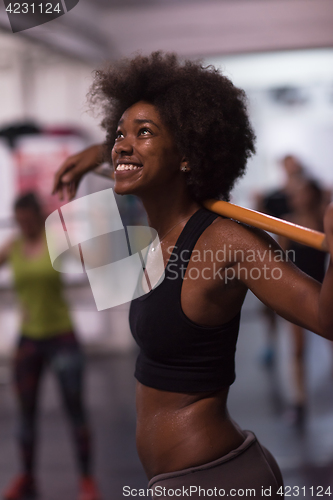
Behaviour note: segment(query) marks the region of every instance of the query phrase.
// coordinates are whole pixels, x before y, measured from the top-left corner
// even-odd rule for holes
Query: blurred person
[[[286,214],[291,212],[290,201],[290,194],[293,190],[293,188],[305,175],[304,169],[299,160],[293,155],[285,155],[280,162],[284,175],[284,184],[279,188],[271,191],[263,195],[256,195],[256,209],[274,217],[283,218]],[[261,311],[267,325],[266,336],[266,346],[261,355],[262,364],[267,368],[273,367],[276,359],[276,345],[278,326],[276,313],[270,308],[263,306]]]
[[[83,354],[74,331],[67,304],[63,296],[63,288],[60,274],[53,269],[48,252],[45,233],[45,218],[39,201],[33,193],[27,193],[16,200],[14,207],[16,220],[21,234],[3,247],[0,252],[0,264],[8,262],[13,271],[15,288],[22,311],[20,334],[14,358],[14,375],[15,389],[19,405],[19,443],[22,471],[1,495],[4,500],[34,499],[37,495],[36,476],[35,466],[37,431],[36,427],[39,389],[42,375],[46,367],[50,366],[57,377],[62,396],[62,400],[72,428],[80,476],[78,500],[99,500],[100,496],[91,473],[91,437],[83,397]]]
[[[94,102],[102,102],[107,139],[105,145],[97,145],[69,158],[60,168],[55,177],[54,192],[66,192],[72,200],[82,176],[97,165],[104,152],[115,168],[115,192],[122,195],[133,194],[141,199],[147,213],[149,225],[156,229],[165,265],[165,277],[155,276],[156,288],[148,289],[144,279],[137,284],[147,293],[132,301],[130,312],[131,331],[141,349],[136,364],[137,443],[138,453],[148,478],[153,498],[169,498],[163,491],[171,490],[186,498],[190,487],[195,489],[191,497],[198,500],[202,496],[199,489],[222,489],[239,499],[246,488],[252,488],[260,496],[262,487],[269,488],[271,499],[284,498],[282,476],[277,463],[252,432],[242,430],[230,417],[227,407],[228,389],[235,379],[234,358],[242,305],[248,289],[282,316],[327,338],[333,338],[333,311],[331,305],[333,290],[333,266],[331,262],[322,286],[284,258],[273,261],[269,250],[283,251],[267,233],[218,215],[202,207],[205,199],[227,199],[236,179],[243,175],[247,159],[254,151],[254,135],[248,119],[244,93],[212,66],[204,67],[191,61],[180,62],[176,55],[156,52],[147,57],[140,56],[112,65],[108,70],[98,71],[91,93]],[[333,204],[325,212],[325,227],[331,258],[333,254]],[[146,267],[152,272],[156,265],[156,246],[150,246]],[[270,279],[256,272],[264,267],[269,273],[278,270],[280,279]],[[231,252],[221,261],[218,253],[225,244]],[[254,251],[258,258],[245,260],[241,255]],[[200,258],[208,248],[212,259]]]
[[[323,220],[326,201],[326,194],[315,179],[303,178],[289,191],[289,199],[290,213],[286,214],[285,218],[293,223],[319,231],[323,231]],[[294,401],[291,408],[287,411],[286,416],[287,420],[301,429],[305,422],[307,397],[306,382],[305,349],[305,331],[303,327],[296,324],[290,323],[292,335],[292,368],[294,392]],[[279,240],[281,245],[285,250],[289,250],[288,254],[293,258],[295,265],[305,273],[321,283],[324,279],[327,259],[326,253],[311,247],[280,237]]]
[[[280,162],[284,175],[284,182],[282,186],[263,195],[257,196],[257,205],[259,210],[274,217],[283,218],[284,214],[291,212],[290,208],[289,195],[292,190],[294,185],[298,183],[298,181],[304,177],[305,173],[304,168],[298,159],[293,155],[285,155]]]

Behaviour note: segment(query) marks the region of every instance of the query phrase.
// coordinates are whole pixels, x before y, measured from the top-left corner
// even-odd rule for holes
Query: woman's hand
[[[67,196],[69,201],[74,198],[79,184],[83,176],[88,172],[98,167],[103,162],[104,156],[104,144],[97,144],[86,149],[77,154],[68,157],[55,174],[52,194],[58,193],[60,199],[64,200],[64,191],[67,192]]]

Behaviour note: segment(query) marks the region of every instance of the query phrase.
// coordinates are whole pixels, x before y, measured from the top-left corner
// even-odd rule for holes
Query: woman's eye
[[[120,130],[116,132],[116,134],[115,138],[117,139],[123,136],[123,134]]]
[[[150,129],[146,128],[141,128],[140,131],[140,135],[147,135],[151,134],[151,133]]]

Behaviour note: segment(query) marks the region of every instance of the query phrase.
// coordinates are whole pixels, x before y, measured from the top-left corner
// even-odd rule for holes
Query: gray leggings
[[[278,489],[282,487],[279,492],[283,492],[283,479],[279,468],[274,458],[258,441],[255,435],[249,431],[243,431],[247,434],[245,441],[236,449],[221,458],[207,464],[170,473],[160,474],[151,479],[148,486],[153,492],[153,499],[188,498],[196,500],[209,497],[213,498],[230,497],[236,499],[252,497],[261,498],[269,497],[270,500],[280,500],[284,498],[283,494],[277,494]]]

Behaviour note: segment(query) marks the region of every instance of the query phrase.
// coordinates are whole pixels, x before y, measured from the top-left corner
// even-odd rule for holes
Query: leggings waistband
[[[184,469],[179,471],[172,472],[159,474],[155,476],[149,481],[148,488],[152,488],[156,482],[168,479],[175,478],[196,472],[207,470],[219,466],[224,463],[236,458],[244,452],[257,441],[257,439],[254,433],[246,430],[247,431],[243,431],[246,435],[245,439],[241,445],[220,458],[208,463],[201,465]]]

